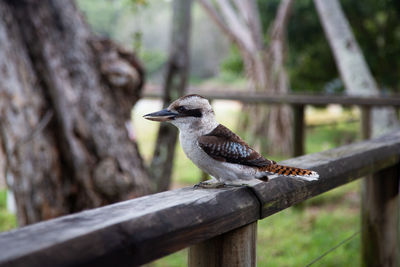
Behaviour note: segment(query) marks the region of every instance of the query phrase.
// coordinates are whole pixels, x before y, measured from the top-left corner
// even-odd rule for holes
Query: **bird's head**
[[[203,134],[208,132],[215,128],[218,124],[215,119],[214,113],[209,101],[205,98],[199,95],[195,94],[190,94],[192,95],[187,95],[180,98],[171,103],[168,108],[164,109],[160,111],[144,115],[144,118],[150,120],[164,122],[169,122],[173,124],[177,127],[182,131],[195,131],[202,132]]]

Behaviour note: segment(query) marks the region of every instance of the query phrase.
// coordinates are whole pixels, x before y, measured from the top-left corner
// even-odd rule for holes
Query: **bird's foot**
[[[248,180],[238,179],[239,180],[230,181],[230,182],[226,184],[226,186],[231,187],[251,187],[261,182],[257,179],[252,179]]]
[[[225,186],[225,183],[221,182],[210,182],[205,181],[201,182],[193,186],[193,188],[209,188],[207,189],[214,188],[221,188]]]

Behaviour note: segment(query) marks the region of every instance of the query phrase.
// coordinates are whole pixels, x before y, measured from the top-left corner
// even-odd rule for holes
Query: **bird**
[[[162,110],[144,115],[143,117],[148,120],[160,122],[168,122],[179,128],[179,138],[180,144],[186,156],[199,168],[210,175],[211,179],[198,183],[195,187],[212,188],[222,187],[226,185],[248,185],[248,181],[260,180],[266,182],[271,179],[281,176],[286,176],[307,181],[311,181],[318,180],[319,176],[317,172],[311,170],[281,165],[272,160],[267,159],[251,147],[241,138],[229,129],[217,121],[212,107],[207,99],[200,95],[196,94],[190,94],[179,98],[171,103],[168,107]]]

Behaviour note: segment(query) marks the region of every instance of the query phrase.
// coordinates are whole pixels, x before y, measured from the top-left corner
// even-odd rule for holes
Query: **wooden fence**
[[[371,185],[370,190],[364,193],[362,220],[362,256],[366,266],[399,266],[399,187],[400,153],[400,130],[386,136],[288,160],[282,163],[295,166],[309,168],[318,171],[320,177],[319,181],[309,182],[282,177],[265,183],[259,182],[249,187],[237,187],[217,189],[204,189],[184,188],[151,195],[39,223],[0,234],[0,266],[135,266],[147,263],[186,247],[190,247],[188,255],[189,266],[255,266],[256,258],[256,245],[257,221],[302,201],[366,175],[372,175],[368,181]]]
[[[211,100],[233,100],[249,104],[277,104],[279,105],[286,104],[291,106],[294,114],[293,129],[293,156],[299,156],[304,154],[305,148],[305,107],[308,105],[320,106],[318,105],[338,104],[344,106],[357,106],[361,111],[361,129],[362,135],[365,139],[370,137],[370,131],[371,107],[385,107],[389,106],[400,109],[400,96],[371,96],[361,97],[357,96],[319,95],[302,95],[298,94],[280,95],[274,95],[262,93],[242,92],[232,92],[232,90],[224,92],[220,90],[206,91],[194,88],[189,88],[189,93],[196,92]],[[146,98],[161,98],[161,94],[159,88],[150,88],[153,92],[148,92],[143,96]]]

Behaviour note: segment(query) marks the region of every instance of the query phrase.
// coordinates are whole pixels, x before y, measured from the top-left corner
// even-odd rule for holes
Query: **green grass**
[[[258,262],[258,266],[304,266],[320,255],[351,235],[359,229],[359,218],[358,205],[353,206],[345,200],[346,193],[340,197],[341,203],[331,202],[315,206],[310,203],[306,202],[307,207],[303,210],[292,208],[283,211],[265,219],[259,222],[258,233],[258,244],[257,248]],[[360,243],[358,238],[337,249],[321,260],[316,266],[350,266],[359,266],[359,247]],[[323,198],[330,198],[332,194],[338,194],[334,191],[324,194]]]

